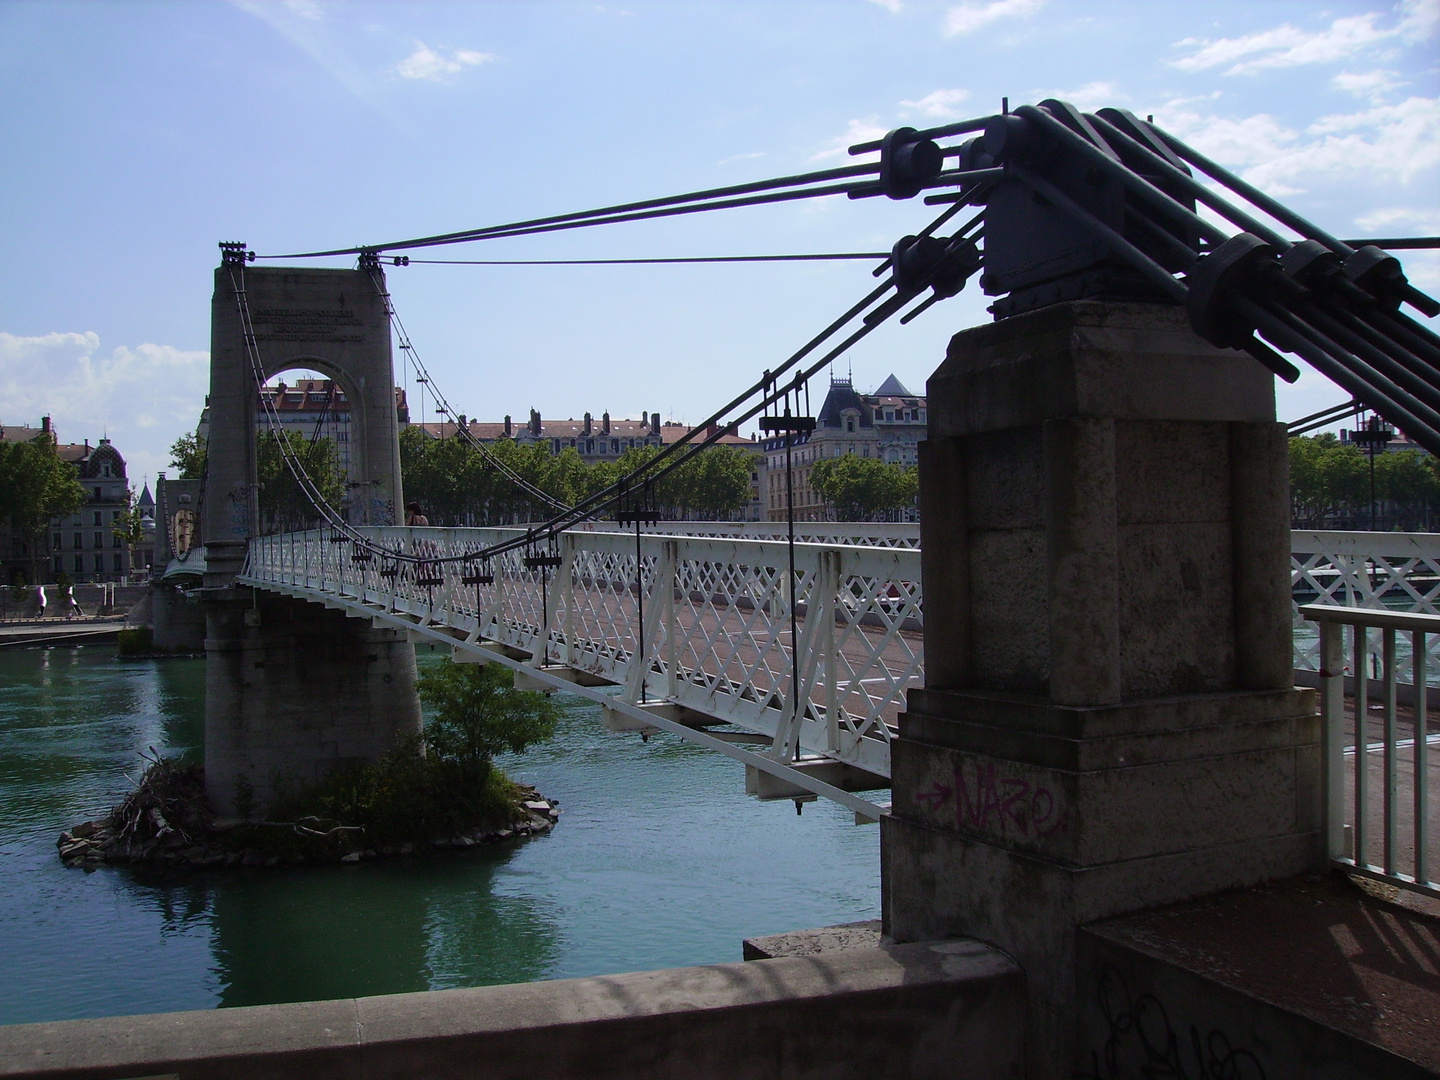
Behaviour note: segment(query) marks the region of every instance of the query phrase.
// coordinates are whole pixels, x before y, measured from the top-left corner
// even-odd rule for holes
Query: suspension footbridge
[[[573,689],[602,703],[615,729],[668,731],[746,762],[748,787],[763,798],[829,797],[882,824],[885,929],[897,942],[971,936],[1006,949],[1023,968],[1032,1075],[1071,1076],[1079,1059],[1079,1000],[1101,999],[1099,976],[1076,957],[1077,927],[1124,913],[1336,864],[1429,893],[1427,675],[1440,629],[1431,613],[1354,615],[1339,598],[1383,607],[1390,587],[1435,604],[1435,551],[1393,538],[1364,552],[1346,536],[1289,534],[1285,427],[1274,422],[1274,377],[1295,381],[1297,357],[1431,453],[1440,453],[1440,336],[1406,312],[1440,316],[1440,303],[1413,287],[1384,242],[1338,239],[1152,123],[1119,109],[1086,112],[1053,100],[851,146],[855,165],[384,244],[267,256],[225,243],[212,302],[211,428],[202,535],[207,549],[207,787],[221,808],[234,807],[238,789],[380,755],[418,728],[413,641],[447,647],[456,659],[511,666],[522,685]],[[924,201],[937,215],[895,243],[856,302],[643,467],[570,504],[508,472],[540,518],[522,529],[403,529],[391,338],[416,359],[387,291],[385,271],[430,248],[836,195]],[[977,277],[997,322],[958,333],[930,382],[928,437],[919,454],[923,547],[811,534],[791,517],[780,536],[692,535],[658,530],[654,485],[725,432],[754,421],[790,446],[812,428],[807,381],[885,323],[915,320]],[[256,401],[268,378],[299,366],[334,377],[356,406],[348,503],[330,506],[282,442],[287,467],[313,503],[315,529],[257,536]],[[1342,624],[1349,627],[1359,717],[1383,685],[1384,864],[1372,864],[1369,732],[1357,719],[1346,766]],[[1325,627],[1295,663],[1295,584],[1326,602],[1305,612]],[[1410,870],[1400,836],[1399,759],[1415,777]],[[354,257],[354,270],[253,266],[253,262]],[[1411,737],[1397,711],[1403,663],[1411,669]],[[1325,715],[1294,673],[1317,662]],[[458,415],[425,372],[443,412]],[[594,527],[604,517],[634,532]]]

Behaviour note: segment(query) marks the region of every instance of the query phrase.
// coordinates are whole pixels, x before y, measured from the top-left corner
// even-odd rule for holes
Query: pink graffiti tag
[[[958,760],[955,767],[956,827],[981,831],[1016,832],[1022,838],[1043,838],[1052,835],[1064,824],[1064,813],[1058,813],[1057,800],[1050,790],[1021,777],[1000,777],[993,763],[973,766],[973,779],[967,781],[965,763]]]
[[[937,781],[930,791],[917,794],[915,798],[918,803],[929,803],[929,809],[933,812],[952,797],[954,790],[951,786],[943,784]]]

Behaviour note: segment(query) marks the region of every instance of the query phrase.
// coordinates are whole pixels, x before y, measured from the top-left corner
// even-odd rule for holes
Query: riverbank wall
[[[963,1062],[963,1075],[981,1080],[1021,1076],[1024,996],[1022,973],[1008,956],[975,941],[953,941],[843,950],[814,955],[545,982],[330,1001],[0,1027],[0,1077],[15,1080],[68,1080],[173,1075],[192,1080],[330,1080],[471,1077],[483,1073],[487,1080],[673,1078],[692,1080],[816,1076],[873,1080],[951,1078]]]

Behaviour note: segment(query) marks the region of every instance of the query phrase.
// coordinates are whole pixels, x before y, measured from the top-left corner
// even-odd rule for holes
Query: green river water
[[[822,800],[797,817],[790,802],[762,804],[744,795],[741,765],[662,734],[648,741],[603,731],[596,707],[579,698],[558,696],[565,713],[556,739],[502,765],[562,805],[561,821],[550,835],[441,858],[302,868],[214,870],[180,875],[107,867],[88,873],[61,865],[54,844],[60,830],[109,810],[143,768],[140,751],[199,755],[203,736],[204,660],[118,661],[112,646],[0,652],[0,1024],[331,998],[535,980],[738,960],[743,937],[879,916],[878,828],[854,825],[852,813]]]

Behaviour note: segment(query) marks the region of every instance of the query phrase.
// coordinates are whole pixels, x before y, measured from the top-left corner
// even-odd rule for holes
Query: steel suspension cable
[[[881,167],[877,162],[835,168],[808,173],[620,204],[583,211],[531,219],[505,224],[373,245],[261,257],[270,259],[326,257],[363,254],[368,251],[385,251],[445,245],[516,233],[521,230],[559,225],[571,227],[596,219],[666,207],[675,207],[791,187],[795,187],[876,174]]]
[[[690,457],[714,444],[731,430],[762,412],[790,390],[790,383],[779,387],[779,378],[857,317],[865,313],[864,324],[793,379],[797,387],[885,322],[898,309],[893,298],[871,312],[867,309],[898,284],[893,275],[785,360],[775,371],[767,371],[760,380],[668,446],[663,447],[656,457],[555,517],[528,530],[525,536],[501,542],[473,553],[470,557],[491,557],[553,535],[616,504],[625,488],[642,479],[652,484],[684,464]],[[726,416],[760,392],[761,400],[744,413],[722,424]],[[951,205],[927,228],[927,234],[958,211],[958,206]],[[700,430],[714,431],[681,455],[681,449],[692,443]],[[676,459],[657,469],[661,461],[678,454]],[[926,286],[922,285],[910,292],[911,297]],[[966,227],[974,227],[978,217]],[[458,555],[447,561],[459,561]]]
[[[437,403],[437,411],[452,418],[457,415],[452,410],[449,402],[425,366],[393,304],[392,298],[376,272],[377,268],[372,268],[370,274],[373,283],[382,299],[388,318],[401,342],[402,351],[406,352],[417,371],[417,381],[423,379]],[[562,511],[570,509],[568,504],[528,481],[464,428],[456,424],[461,439],[478,450],[481,456],[529,496]]]
[[[452,260],[407,258],[403,265],[540,266],[591,265],[694,264],[811,261],[828,261],[889,259],[889,252],[858,252],[776,255],[628,258],[587,259],[487,260]]]

